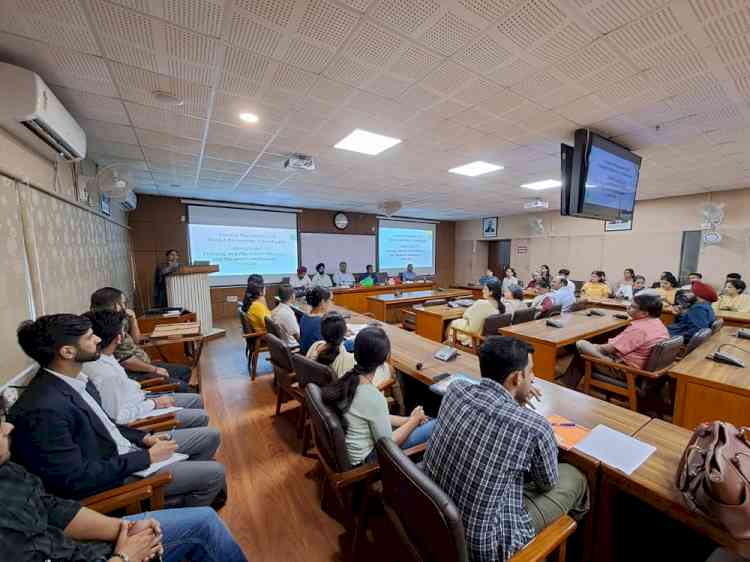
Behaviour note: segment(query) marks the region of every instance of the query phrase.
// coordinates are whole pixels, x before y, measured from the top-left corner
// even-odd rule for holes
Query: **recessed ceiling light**
[[[259,121],[259,117],[255,114],[251,113],[241,113],[240,112],[239,117],[242,121],[249,123],[256,123]]]
[[[561,187],[562,185],[561,181],[557,180],[549,179],[530,183],[522,184],[521,187],[533,190],[542,190]]]
[[[472,177],[504,169],[505,167],[481,161],[476,161],[461,166],[450,169],[449,172]]]
[[[184,100],[178,96],[170,92],[161,90],[154,90],[152,94],[156,101],[161,104],[175,106],[181,106],[184,104]]]
[[[376,155],[393,146],[402,142],[400,139],[385,136],[359,129],[355,130],[333,146],[335,148],[357,152],[369,155]]]

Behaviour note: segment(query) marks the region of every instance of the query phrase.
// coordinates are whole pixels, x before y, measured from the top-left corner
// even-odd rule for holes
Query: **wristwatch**
[[[111,558],[117,557],[121,559],[124,562],[131,562],[129,558],[126,554],[116,552],[116,553],[113,554]]]

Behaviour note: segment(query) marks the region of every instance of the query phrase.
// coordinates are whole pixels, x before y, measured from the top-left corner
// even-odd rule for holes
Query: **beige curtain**
[[[16,342],[16,330],[20,322],[32,316],[31,296],[24,244],[24,235],[20,215],[19,199],[14,181],[0,176],[0,244],[0,358],[0,385],[4,384],[31,364]]]

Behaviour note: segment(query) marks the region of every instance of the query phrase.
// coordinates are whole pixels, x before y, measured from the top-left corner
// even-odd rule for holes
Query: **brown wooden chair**
[[[711,330],[713,334],[715,334],[719,332],[724,326],[725,322],[723,318],[717,318],[711,325]]]
[[[481,344],[480,335],[460,328],[451,327],[449,331],[449,337],[448,344],[452,347],[476,355],[478,349]],[[468,345],[462,342],[462,337],[472,343]]]
[[[173,480],[170,472],[158,474],[117,487],[84,499],[79,503],[88,508],[104,514],[111,513],[115,511],[124,510],[126,514],[132,515],[146,511],[156,511],[164,508],[164,488]]]
[[[529,307],[530,308],[520,309],[515,311],[513,315],[512,321],[512,325],[516,325],[534,320],[537,312],[537,309]]]
[[[178,392],[179,386],[177,383],[163,384],[165,379],[159,377],[148,379],[140,381],[140,385],[143,390],[151,393],[164,392]]]
[[[246,344],[245,349],[245,354],[248,360],[248,371],[251,376],[251,380],[255,380],[257,373],[257,364],[260,353],[268,351],[268,347],[265,343],[265,336],[267,332],[264,330],[254,332],[249,320],[241,307],[237,308],[243,332],[242,336],[245,340]]]
[[[374,493],[370,485],[379,479],[379,465],[373,462],[352,467],[347,451],[345,439],[345,432],[337,415],[323,402],[320,387],[312,382],[305,387],[305,398],[311,421],[313,440],[323,474],[321,481],[321,509],[330,515],[346,528],[352,536],[351,547],[351,559],[355,560],[359,538],[366,530],[369,497]],[[403,452],[408,456],[419,457],[426,449],[427,445],[423,444]]]
[[[416,331],[416,312],[412,309],[402,308],[404,309],[400,309],[401,328],[408,331]]]
[[[628,406],[631,410],[638,411],[639,381],[656,381],[666,376],[679,355],[683,340],[682,336],[676,336],[663,341],[654,346],[644,369],[639,369],[609,360],[582,354],[581,356],[585,363],[584,370],[584,393],[591,394],[591,389],[596,389],[604,393],[608,400],[612,395],[620,396],[628,402]],[[641,392],[646,389],[642,387]]]
[[[380,468],[383,504],[387,515],[397,533],[415,561],[444,562],[468,562],[469,558],[461,515],[452,500],[389,438],[381,438],[376,445]],[[536,562],[544,560],[556,552],[555,561],[564,562],[567,538],[576,530],[576,522],[567,515],[563,515],[540,533],[523,549],[509,559],[513,562]]]
[[[174,413],[139,419],[129,423],[128,427],[134,428],[143,431],[154,433],[179,428],[180,424]]]

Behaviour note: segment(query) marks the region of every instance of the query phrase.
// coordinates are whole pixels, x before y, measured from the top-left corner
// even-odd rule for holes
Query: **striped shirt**
[[[470,560],[474,562],[496,562],[507,560],[534,537],[534,529],[523,503],[524,482],[533,482],[542,492],[550,489],[558,483],[557,445],[552,428],[546,419],[532,410],[521,406],[501,384],[483,377],[479,385],[458,381],[451,385],[441,404],[435,427],[424,458],[424,471],[453,500],[462,516]]]

